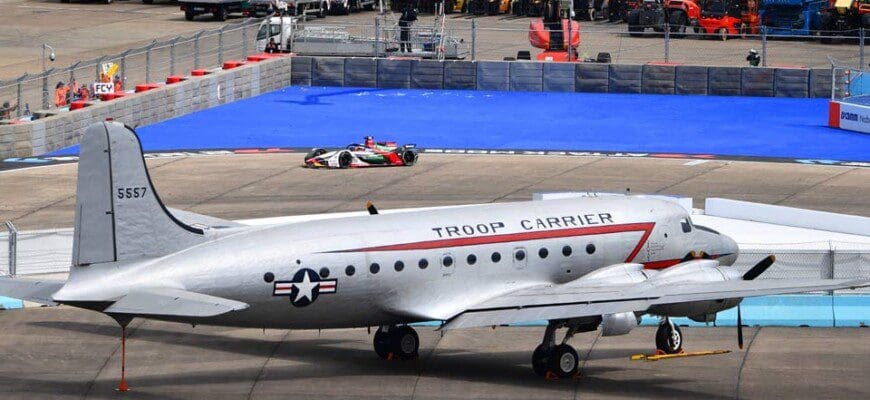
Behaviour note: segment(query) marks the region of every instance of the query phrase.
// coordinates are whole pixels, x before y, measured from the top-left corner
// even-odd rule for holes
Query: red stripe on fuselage
[[[637,223],[551,230],[537,231],[495,235],[465,237],[449,239],[443,239],[361,248],[333,251],[333,253],[348,252],[399,251],[408,250],[420,250],[501,243],[582,236],[640,231],[644,232],[643,236],[627,258],[626,262],[633,260],[641,249],[654,228],[655,223]]]

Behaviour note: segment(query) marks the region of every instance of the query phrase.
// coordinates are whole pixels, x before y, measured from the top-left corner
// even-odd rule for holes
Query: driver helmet
[[[365,136],[365,141],[364,143],[365,147],[374,147],[374,141],[373,136],[368,135],[370,136]]]
[[[750,54],[756,54],[758,53],[756,49],[750,49]]]

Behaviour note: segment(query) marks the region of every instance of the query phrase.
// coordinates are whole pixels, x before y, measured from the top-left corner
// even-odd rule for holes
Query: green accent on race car
[[[383,156],[378,154],[357,154],[358,158],[363,161],[370,164],[383,164],[387,163],[387,159]]]

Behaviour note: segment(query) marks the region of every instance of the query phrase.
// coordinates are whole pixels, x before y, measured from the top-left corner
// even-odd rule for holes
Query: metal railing
[[[118,73],[125,89],[132,89],[135,85],[165,80],[167,76],[176,74],[187,75],[191,69],[219,67],[227,59],[244,59],[255,50],[255,42],[259,19],[247,19],[238,23],[226,25],[215,30],[204,30],[189,36],[180,36],[165,40],[153,42],[138,48],[132,48],[117,54],[102,56],[94,59],[77,61],[66,67],[52,68],[38,74],[25,74],[15,79],[0,82],[0,104],[7,101],[11,107],[18,107],[8,112],[10,117],[22,117],[31,115],[38,110],[56,108],[54,97],[56,87],[62,82],[67,85],[74,81],[81,85],[88,85],[99,80],[101,64],[112,62],[119,66]]]
[[[789,67],[830,68],[828,57],[833,57],[857,68],[866,68],[864,42],[865,32],[864,28],[846,31],[803,31],[761,26],[751,31],[732,34],[709,33],[689,27],[678,29],[667,24],[657,29],[647,29],[641,32],[628,32],[627,24],[580,23],[579,30],[581,41],[577,49],[577,58],[589,60],[597,59],[599,53],[609,53],[611,62],[622,64],[643,64],[655,62],[708,66],[751,66],[746,57],[753,48],[760,54],[760,67]],[[443,26],[438,22],[418,22],[411,26],[411,43],[413,48],[419,50],[428,43],[416,39],[418,32],[433,31],[442,37],[455,39],[468,48],[468,61],[516,59],[519,51],[530,51],[533,60],[540,51],[529,44],[529,28],[509,27],[482,26],[476,19],[458,19],[448,16]],[[396,18],[389,16],[374,16],[371,23],[346,22],[331,20],[327,22],[313,20],[299,25],[303,27],[328,27],[334,31],[341,28],[352,38],[385,40],[398,47],[400,41]],[[377,47],[373,47],[370,57],[378,55]],[[307,53],[303,51],[293,51],[301,55],[324,55]],[[388,55],[409,55],[397,53]]]

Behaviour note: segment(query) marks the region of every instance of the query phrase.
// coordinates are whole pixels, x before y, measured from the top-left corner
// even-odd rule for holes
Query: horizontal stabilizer
[[[243,227],[247,225],[232,221],[218,218],[206,215],[199,214],[188,211],[176,209],[171,207],[167,207],[168,211],[178,219],[189,226],[202,229],[218,229],[239,227]]]
[[[52,298],[53,294],[62,288],[65,283],[64,281],[32,280],[18,279],[5,277],[0,279],[0,295],[32,302],[48,305],[56,305]]]
[[[245,303],[218,297],[196,293],[178,289],[162,288],[136,290],[124,296],[102,312],[106,313],[142,315],[194,317],[211,317],[234,311],[247,309],[249,305]]]

